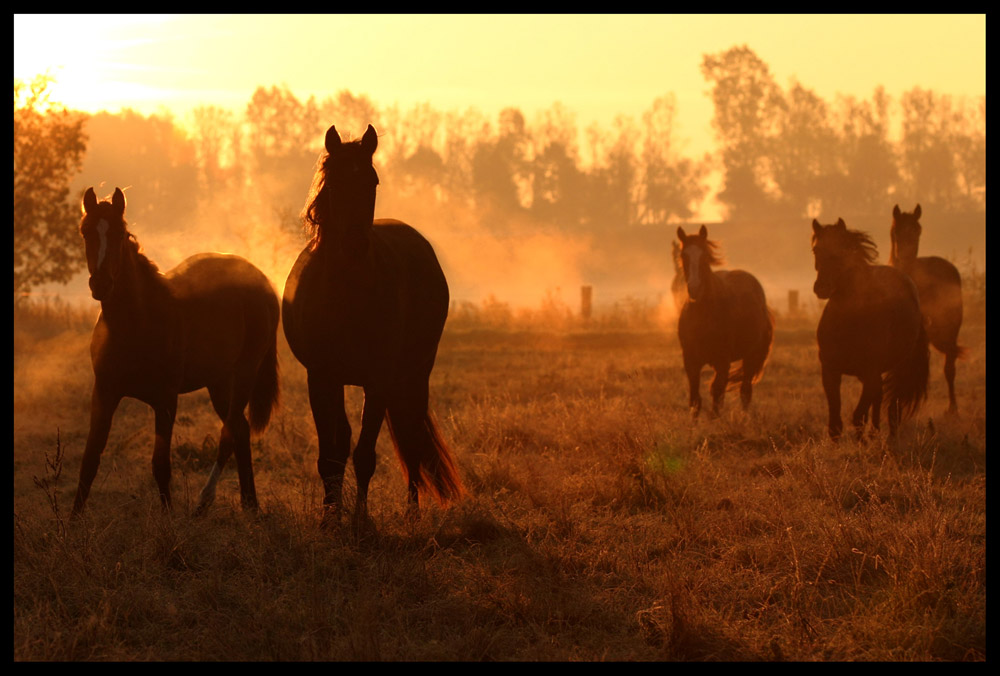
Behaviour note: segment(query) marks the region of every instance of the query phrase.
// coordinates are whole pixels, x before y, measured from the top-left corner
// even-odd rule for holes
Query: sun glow
[[[14,78],[29,84],[36,76],[45,75],[53,79],[49,89],[50,100],[65,103],[75,109],[91,112],[142,101],[168,100],[169,93],[160,88],[135,82],[136,71],[144,69],[129,62],[123,54],[153,40],[128,37],[129,29],[139,23],[149,26],[169,21],[169,17],[153,15],[130,17],[79,15],[69,22],[52,21],[47,15],[18,15],[14,33]]]

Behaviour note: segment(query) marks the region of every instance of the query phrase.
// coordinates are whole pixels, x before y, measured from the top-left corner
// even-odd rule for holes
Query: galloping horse
[[[759,381],[772,344],[774,319],[767,305],[762,287],[754,276],[742,270],[712,270],[711,266],[721,263],[715,242],[707,239],[707,227],[702,225],[697,235],[687,235],[680,226],[677,231],[681,246],[680,255],[689,298],[681,310],[678,328],[690,393],[689,402],[695,418],[701,410],[700,377],[702,367],[707,364],[715,370],[715,376],[711,386],[713,414],[718,415],[728,385],[739,383],[742,404],[745,410],[751,404],[752,384]],[[729,366],[736,361],[743,362],[731,371]]]
[[[343,479],[351,442],[351,429],[344,407],[344,388],[347,384],[365,388],[361,430],[353,456],[357,493],[354,516],[356,524],[367,519],[368,486],[375,469],[375,444],[385,418],[407,483],[410,508],[417,509],[418,493],[430,490],[443,504],[460,497],[463,491],[451,455],[428,411],[429,379],[448,311],[450,291],[430,243],[409,225],[393,219],[373,219],[378,178],[371,159],[378,143],[375,130],[370,124],[361,139],[344,143],[333,125],[325,136],[325,154],[303,217],[313,229],[313,238],[299,256],[287,278],[283,300],[283,326],[291,351],[307,370],[309,397],[319,442],[318,470],[325,487],[324,523],[340,516]]]
[[[245,259],[231,255],[198,253],[164,274],[142,253],[124,218],[125,196],[117,187],[111,201],[98,202],[92,187],[84,194],[80,231],[84,239],[92,296],[101,303],[101,312],[92,336],[91,355],[95,377],[90,424],[73,511],[78,514],[84,506],[106,445],[114,412],[123,397],[133,397],[150,405],[155,411],[155,440],[152,464],[163,508],[170,508],[170,447],[178,395],[207,387],[215,410],[223,422],[216,463],[199,499],[199,514],[213,502],[217,481],[230,455],[236,455],[243,508],[257,509],[250,446],[250,431],[265,430],[279,392],[276,344],[279,309],[277,295],[265,275]],[[249,423],[243,414],[249,403]]]
[[[890,234],[892,243],[889,264],[907,274],[916,285],[930,343],[945,356],[944,372],[948,386],[949,412],[958,412],[954,389],[955,362],[964,352],[964,348],[958,344],[958,335],[963,316],[963,305],[960,274],[953,264],[941,257],[918,257],[919,240],[922,230],[919,220],[922,214],[919,203],[912,213],[902,212],[897,204],[894,208]]]
[[[836,224],[824,226],[814,219],[812,242],[817,275],[813,290],[820,299],[828,299],[817,328],[817,337],[823,384],[828,403],[830,437],[837,440],[842,432],[840,386],[842,374],[857,376],[863,385],[861,396],[851,419],[860,437],[870,410],[872,426],[878,430],[884,395],[888,409],[890,436],[895,436],[900,420],[915,413],[926,394],[929,356],[928,340],[920,310],[916,287],[906,275],[894,268],[875,264],[877,249],[867,233],[847,229],[842,218]]]

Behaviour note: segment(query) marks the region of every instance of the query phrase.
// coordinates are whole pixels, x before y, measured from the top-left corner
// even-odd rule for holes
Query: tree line
[[[417,199],[431,208],[466,210],[497,237],[509,233],[512,223],[528,223],[570,234],[610,237],[624,228],[664,226],[690,219],[710,196],[710,174],[722,176],[718,199],[730,221],[799,220],[823,213],[845,217],[884,213],[892,203],[920,204],[938,214],[985,212],[985,96],[969,102],[915,87],[894,101],[879,87],[868,100],[842,95],[829,102],[798,81],[781,88],[761,58],[745,46],[703,56],[701,67],[713,101],[717,152],[696,159],[682,154],[675,130],[676,100],[670,93],[656,99],[638,120],[622,114],[608,129],[594,124],[579,133],[573,112],[557,103],[529,119],[516,107],[505,108],[493,119],[476,110],[441,111],[426,103],[407,110],[377,104],[364,95],[343,91],[321,100],[297,98],[286,86],[258,87],[242,113],[208,105],[195,109],[186,125],[167,114],[142,115],[130,110],[86,115],[47,101],[45,77],[28,84],[15,81],[14,134],[14,295],[44,282],[66,280],[83,266],[76,234],[84,176],[143,187],[143,202],[130,206],[131,218],[158,222],[161,228],[194,219],[209,201],[221,217],[239,218],[250,210],[279,229],[296,230],[328,125],[359,135],[371,122],[381,134],[376,162],[381,178],[380,205],[389,206]]]

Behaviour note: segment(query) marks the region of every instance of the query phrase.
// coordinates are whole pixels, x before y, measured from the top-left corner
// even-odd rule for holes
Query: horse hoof
[[[341,511],[339,507],[330,507],[328,506],[324,508],[320,523],[321,527],[328,530],[339,527],[341,519]]]

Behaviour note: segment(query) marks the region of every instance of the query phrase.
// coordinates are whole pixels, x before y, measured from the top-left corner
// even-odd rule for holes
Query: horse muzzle
[[[818,280],[814,283],[814,287],[813,289],[816,296],[820,299],[829,299],[832,295],[834,289],[831,284]]]
[[[99,277],[91,276],[88,282],[92,297],[96,300],[101,301],[107,299],[114,287],[114,280],[109,277]]]

